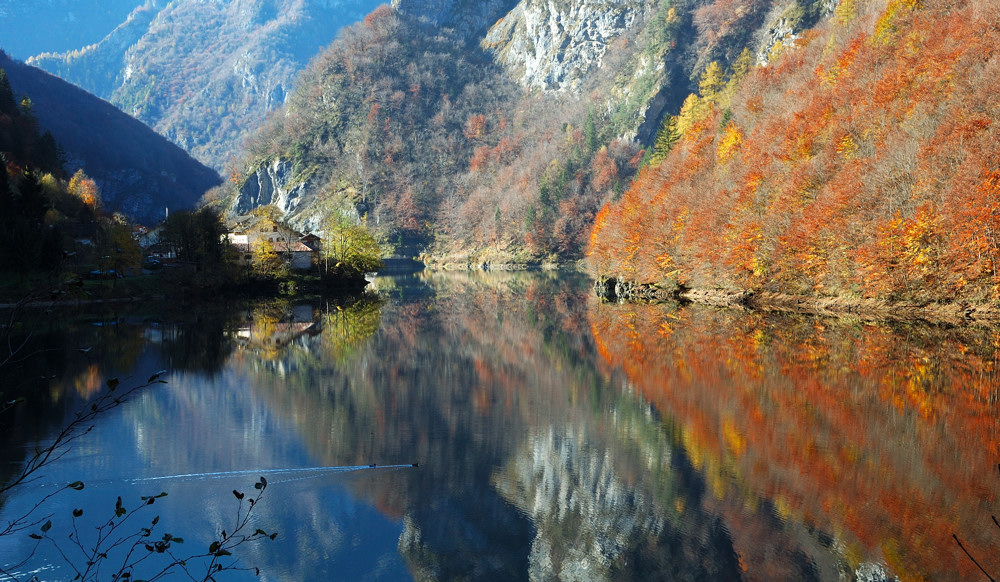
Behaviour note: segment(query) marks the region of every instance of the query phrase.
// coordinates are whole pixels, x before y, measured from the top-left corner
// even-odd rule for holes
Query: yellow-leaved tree
[[[381,247],[370,231],[362,225],[353,223],[341,213],[335,211],[328,215],[324,225],[323,254],[326,272],[345,272],[362,273],[373,272],[382,267]]]

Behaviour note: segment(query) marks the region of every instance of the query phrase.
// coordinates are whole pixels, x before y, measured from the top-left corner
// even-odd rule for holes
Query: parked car
[[[93,270],[89,271],[87,278],[92,279],[109,279],[122,278],[122,274],[118,272],[113,269],[109,269],[105,270]]]

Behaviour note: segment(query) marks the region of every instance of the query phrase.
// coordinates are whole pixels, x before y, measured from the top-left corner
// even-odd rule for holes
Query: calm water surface
[[[202,552],[221,530],[231,530],[237,507],[232,489],[249,492],[260,475],[270,482],[252,526],[279,533],[277,539],[239,548],[240,563],[260,568],[263,580],[884,580],[961,580],[983,575],[952,539],[953,533],[994,577],[1000,574],[1000,530],[989,517],[1000,512],[997,330],[878,324],[719,310],[695,306],[617,306],[597,303],[583,277],[551,274],[439,274],[377,279],[377,300],[299,305],[279,303],[191,311],[182,318],[116,313],[39,323],[31,346],[48,350],[2,370],[4,399],[23,392],[29,401],[0,416],[5,479],[37,444],[47,441],[114,376],[133,385],[164,368],[167,383],[151,386],[105,416],[36,482],[0,500],[0,524],[22,514],[59,484],[82,479],[87,488],[58,494],[42,508],[53,519],[52,537],[65,536],[73,508],[84,508],[84,535],[113,514],[118,495],[132,508],[144,494],[169,493],[155,505],[160,531],[184,536],[187,553]],[[47,542],[17,575],[33,572],[50,581],[73,576]],[[0,567],[30,553],[33,541],[24,533],[0,537]],[[251,574],[233,573],[223,579],[254,579]]]

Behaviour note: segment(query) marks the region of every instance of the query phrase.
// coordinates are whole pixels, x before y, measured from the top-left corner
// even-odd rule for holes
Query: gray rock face
[[[801,11],[795,11],[796,4],[789,5],[784,3],[774,2],[764,21],[764,25],[756,31],[755,38],[757,63],[762,66],[767,64],[775,54],[783,50],[793,48],[801,33],[814,25],[815,21],[803,19]],[[823,0],[818,14],[820,18],[828,16],[833,13],[839,4],[839,0]]]
[[[775,51],[784,47],[791,47],[799,37],[798,31],[794,23],[783,17],[776,20],[763,30],[761,45],[757,53],[757,63],[760,65],[766,65]]]
[[[640,20],[649,3],[633,0],[522,0],[511,12],[492,27],[483,42],[483,47],[494,52],[498,60],[526,87],[554,90],[578,89],[581,81],[588,72],[599,66],[611,43]]]
[[[279,159],[260,167],[255,172],[249,176],[240,190],[233,204],[232,211],[236,214],[245,214],[260,206],[273,205],[287,214],[293,214],[301,201],[303,192],[308,189],[308,182],[292,183],[293,168],[290,162]]]
[[[858,582],[898,582],[899,578],[890,574],[882,564],[866,562],[861,564],[855,572],[855,577]]]

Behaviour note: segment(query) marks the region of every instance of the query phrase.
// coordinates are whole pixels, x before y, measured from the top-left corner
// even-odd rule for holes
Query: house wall
[[[301,270],[309,270],[312,266],[312,253],[310,252],[297,251],[292,253],[291,268]]]

